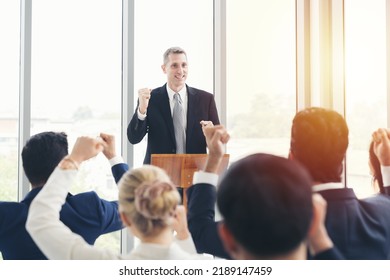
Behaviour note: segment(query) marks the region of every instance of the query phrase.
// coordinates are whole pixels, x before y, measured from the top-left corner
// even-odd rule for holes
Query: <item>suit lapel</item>
[[[159,105],[157,106],[160,108],[161,114],[164,119],[164,120],[167,125],[169,132],[170,135],[174,144],[175,142],[176,144],[174,132],[173,121],[170,106],[168,93],[166,89],[166,83],[161,89],[158,100],[156,100]]]
[[[198,97],[196,93],[193,89],[193,88],[187,86],[188,105],[187,110],[187,127],[186,140],[188,144],[188,139],[191,139],[193,131],[194,131],[194,126],[198,124],[194,123],[196,122],[196,114],[197,116],[196,110],[198,107]]]

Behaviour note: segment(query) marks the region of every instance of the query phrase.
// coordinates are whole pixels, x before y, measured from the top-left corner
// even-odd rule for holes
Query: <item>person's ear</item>
[[[234,259],[238,259],[239,247],[234,237],[230,231],[227,227],[223,222],[220,222],[218,226],[218,232],[223,244],[225,249],[230,256]]]
[[[131,223],[124,213],[122,212],[120,212],[120,217],[124,225],[128,227],[131,227]]]
[[[161,66],[162,71],[163,69],[164,74],[166,74],[166,65],[164,64],[162,65]]]

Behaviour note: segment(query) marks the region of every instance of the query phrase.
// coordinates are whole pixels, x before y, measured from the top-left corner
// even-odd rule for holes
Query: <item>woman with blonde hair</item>
[[[179,205],[180,195],[168,176],[163,170],[157,167],[147,165],[131,170],[124,174],[119,183],[119,214],[124,224],[132,234],[140,239],[141,243],[127,255],[122,255],[109,250],[92,246],[86,243],[83,238],[69,230],[59,219],[59,213],[69,188],[76,178],[78,167],[82,162],[95,156],[105,148],[105,139],[97,139],[86,137],[79,137],[76,142],[70,155],[65,157],[51,175],[46,185],[30,206],[26,227],[34,241],[49,259],[169,259],[202,259],[207,257],[196,254],[196,250],[187,226],[186,215],[184,207]]]

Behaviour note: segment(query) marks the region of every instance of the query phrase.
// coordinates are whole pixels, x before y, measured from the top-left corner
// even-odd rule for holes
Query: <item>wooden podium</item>
[[[186,193],[185,189],[192,185],[193,176],[195,171],[203,170],[207,158],[207,154],[151,154],[151,165],[157,166],[165,170],[170,177],[173,183],[177,186],[183,188],[183,205],[187,208],[187,200]],[[218,173],[219,174],[223,173],[227,168],[229,161],[229,154],[225,154],[219,168]]]

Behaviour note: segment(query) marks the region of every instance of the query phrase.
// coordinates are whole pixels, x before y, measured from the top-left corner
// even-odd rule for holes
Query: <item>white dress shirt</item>
[[[185,127],[184,127],[186,130],[187,118],[187,110],[188,104],[187,91],[187,89],[185,85],[178,93],[179,94],[182,101],[182,104],[184,116],[184,123]],[[175,102],[174,99],[174,95],[176,92],[169,88],[168,84],[167,83],[166,87],[168,94],[171,112],[172,117],[173,115],[173,110]]]

